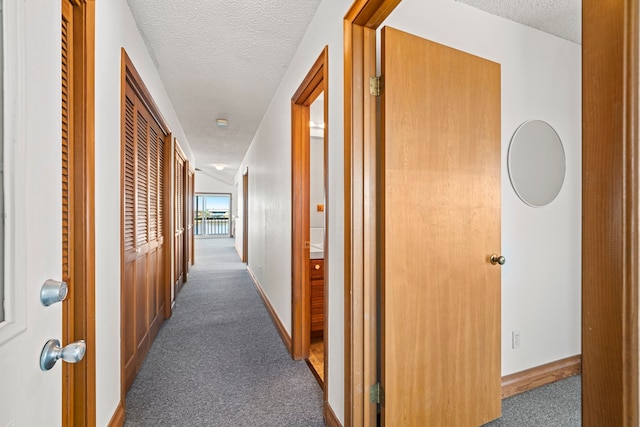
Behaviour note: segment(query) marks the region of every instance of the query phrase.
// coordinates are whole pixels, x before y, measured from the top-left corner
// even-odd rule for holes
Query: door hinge
[[[370,387],[370,402],[373,403],[380,404],[384,404],[384,390],[380,383],[376,383]]]
[[[382,77],[380,76],[372,76],[374,77],[370,77],[370,94],[377,97],[381,95],[382,89]]]

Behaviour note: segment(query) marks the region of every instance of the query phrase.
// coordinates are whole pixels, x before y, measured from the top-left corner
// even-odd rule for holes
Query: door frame
[[[188,234],[187,238],[189,246],[187,270],[195,263],[194,256],[195,258],[195,249],[194,245],[195,241],[194,230],[194,212],[195,190],[195,171],[191,163],[188,172],[188,178],[187,205],[188,211],[187,216],[188,228],[187,226]]]
[[[248,200],[249,184],[249,171],[248,166],[243,173],[242,177],[243,205],[243,218],[242,216],[243,223],[242,232],[243,230],[242,243],[242,254],[241,261],[244,263],[248,263],[248,222],[249,224],[248,208],[249,204]]]
[[[186,255],[187,246],[186,231],[186,189],[187,171],[189,167],[189,162],[177,139],[173,137],[173,197],[170,198],[173,202],[173,229],[172,233],[173,243],[173,262],[174,267],[173,288],[174,288],[172,306],[177,296],[187,281],[187,274],[186,270],[187,266]],[[179,183],[178,180],[178,174],[177,165],[180,160],[182,163],[182,169]],[[178,260],[178,243],[181,243],[181,254],[182,258]],[[177,227],[182,227],[182,233],[180,237],[176,236],[179,231]],[[182,185],[178,190],[178,183]],[[181,272],[178,271],[178,265],[181,269]]]
[[[582,254],[582,418],[584,426],[617,425],[627,427],[638,426],[638,242],[638,190],[638,82],[639,78],[638,55],[638,3],[633,0],[619,0],[604,2],[584,0],[583,5],[583,211]]]
[[[325,122],[324,137],[324,146],[325,154],[327,149],[328,111],[328,47],[325,46],[291,99],[292,147],[292,292],[292,358],[296,360],[309,358],[310,341],[310,258],[309,244],[310,226],[310,196],[309,192],[310,172],[310,131],[309,127],[311,103],[323,92],[324,96],[324,118]],[[324,191],[327,196],[326,174],[325,173]],[[327,226],[327,210],[325,206],[325,226]],[[324,167],[326,172],[327,167],[325,155]],[[325,262],[325,275],[327,270]]]
[[[370,404],[369,387],[377,382],[377,333],[376,286],[378,278],[377,264],[379,239],[378,208],[380,202],[377,192],[379,179],[378,174],[381,158],[377,153],[376,140],[376,98],[369,93],[369,77],[376,75],[376,30],[402,0],[355,0],[344,19],[344,162],[345,172],[344,195],[344,276],[345,394],[345,426],[376,426],[377,412],[376,405]]]
[[[94,124],[95,104],[95,0],[68,0],[72,8],[73,29],[72,40],[72,64],[73,81],[70,110],[72,115],[69,150],[70,186],[73,190],[70,194],[70,226],[71,232],[69,244],[70,263],[74,286],[69,298],[62,304],[62,339],[64,343],[84,338],[88,349],[82,362],[75,364],[62,364],[62,425],[96,426],[96,372],[95,285],[95,132]]]
[[[598,426],[597,413],[615,415],[624,427],[637,426],[638,422],[638,200],[638,20],[638,7],[633,0],[617,0],[604,4],[596,0],[583,0],[583,218],[583,294],[582,298],[583,328],[582,370],[583,374],[583,424]],[[344,18],[344,160],[345,164],[344,203],[345,380],[345,426],[375,425],[376,421],[376,406],[369,404],[369,386],[376,382],[376,314],[375,294],[378,235],[376,187],[380,159],[375,146],[375,100],[367,89],[369,76],[376,75],[376,30],[402,0],[355,0]],[[587,328],[596,323],[607,325],[596,334],[585,333]],[[607,168],[597,159],[603,154],[618,167]],[[608,311],[600,309],[603,296],[610,303]],[[587,85],[598,77],[606,84]],[[614,141],[610,144],[602,144],[603,140]],[[613,256],[612,263],[603,262]]]

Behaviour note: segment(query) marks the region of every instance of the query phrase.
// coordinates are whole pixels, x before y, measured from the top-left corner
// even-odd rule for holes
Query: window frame
[[[4,181],[3,185],[4,211],[4,241],[2,242],[4,250],[4,319],[0,324],[0,346],[27,330],[26,287],[26,247],[22,236],[26,235],[25,213],[26,207],[26,160],[25,141],[26,131],[25,96],[26,92],[25,61],[25,0],[3,2],[2,7],[3,56],[2,71],[4,94],[2,101],[3,111],[3,134],[2,147],[4,160]]]

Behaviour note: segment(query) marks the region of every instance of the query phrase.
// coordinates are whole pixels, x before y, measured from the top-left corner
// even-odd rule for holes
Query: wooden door
[[[186,279],[185,274],[185,205],[184,201],[185,197],[185,173],[186,159],[182,151],[176,141],[175,150],[175,191],[174,195],[175,217],[175,232],[174,236],[175,242],[174,266],[175,270],[175,290],[174,299],[180,291]]]
[[[91,426],[96,424],[95,405],[95,299],[94,295],[95,279],[94,168],[95,168],[93,122],[94,103],[92,86],[93,76],[93,46],[85,40],[92,40],[94,9],[94,2],[61,0],[61,100],[62,122],[61,154],[62,166],[62,279],[68,285],[69,293],[62,305],[63,325],[62,342],[66,344],[80,340],[85,340],[87,348],[84,359],[76,364],[62,363],[63,392],[62,399],[62,425]]]
[[[384,256],[382,300],[382,383],[385,394],[381,417],[387,426],[479,426],[501,415],[500,323],[500,268],[489,261],[491,253],[500,253],[500,65],[388,27],[382,30],[382,68],[384,91],[382,96],[384,211]]]
[[[166,153],[169,137],[155,118],[154,113],[146,106],[151,104],[144,93],[138,90],[141,86],[133,67],[125,56],[127,68],[123,110],[122,152],[122,222],[123,226],[122,239],[123,272],[122,285],[122,343],[124,379],[123,389],[128,391],[165,317],[167,300],[166,295],[165,264],[166,260],[165,229],[166,219],[165,196],[166,192],[165,177],[168,157]]]

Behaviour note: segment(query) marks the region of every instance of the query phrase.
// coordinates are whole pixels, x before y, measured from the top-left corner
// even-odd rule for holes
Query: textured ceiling
[[[205,173],[231,185],[242,159],[273,96],[316,10],[320,0],[152,0],[128,0],[130,8],[155,63],[196,157],[196,166]],[[230,125],[226,128],[215,127],[215,118],[227,118]],[[224,171],[217,171],[212,164],[225,164]]]
[[[204,173],[225,183],[232,184],[243,157],[298,45],[321,0],[162,0],[127,0],[131,10],[160,74],[196,158],[196,167]],[[580,22],[581,0],[456,0],[469,5],[579,43],[581,38]],[[230,122],[227,128],[215,127],[215,118],[226,118]],[[212,164],[224,164],[226,169],[218,172]]]
[[[487,12],[543,31],[577,43],[581,43],[581,14],[582,0],[456,0]]]

